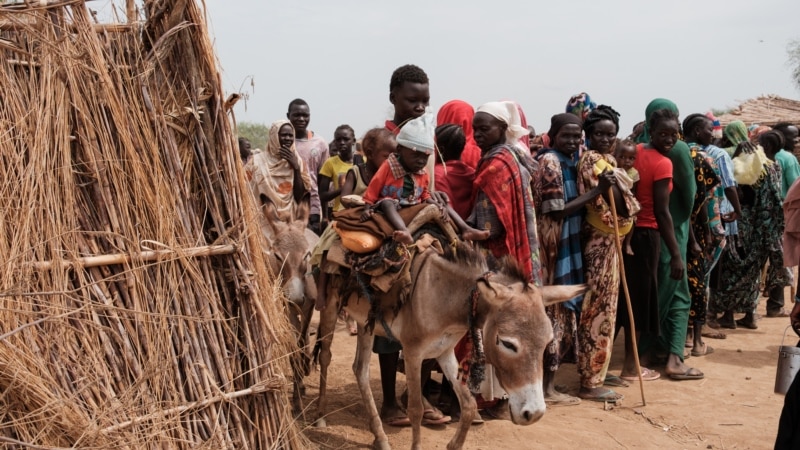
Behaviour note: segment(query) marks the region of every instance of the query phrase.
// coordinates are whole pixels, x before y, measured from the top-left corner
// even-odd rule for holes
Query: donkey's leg
[[[298,345],[290,356],[290,361],[293,377],[292,404],[293,410],[293,414],[298,415],[302,414],[304,409],[302,401],[302,396],[305,390],[303,379],[302,359],[305,350],[302,346],[304,345],[304,340],[300,334],[301,322],[302,306],[292,302],[288,302],[287,312],[288,310],[289,320],[296,337]]]
[[[457,432],[450,441],[447,446],[447,450],[457,450],[462,448],[473,420],[477,414],[477,403],[466,385],[461,383],[458,377],[458,362],[452,349],[439,356],[437,360],[444,374],[452,382],[453,389],[457,396],[461,410],[461,416]]]
[[[421,376],[422,359],[417,352],[408,352],[409,348],[404,348],[404,353],[405,369],[408,393],[408,398],[407,413],[412,425],[412,450],[421,450],[421,426],[424,410],[422,399]]]
[[[371,347],[373,335],[365,332],[363,325],[359,324],[358,329],[357,346],[353,369],[359,389],[369,417],[368,422],[371,430],[375,438],[373,444],[373,448],[381,450],[391,450],[388,439],[383,429],[380,417],[374,401],[373,395],[369,383],[369,369],[371,354]]]
[[[325,415],[327,408],[327,376],[332,357],[331,347],[336,324],[340,301],[338,295],[329,295],[327,308],[320,312],[320,321],[318,331],[319,352],[317,357],[319,362],[320,370],[319,393],[316,416],[315,426],[320,427],[326,427]]]
[[[307,288],[301,308],[300,325],[300,342],[302,353],[302,362],[303,376],[307,376],[310,374],[311,362],[311,352],[309,348],[309,330],[313,314],[316,297],[316,289],[308,290]],[[306,284],[313,283],[311,276],[306,276]],[[313,296],[309,294],[311,292]]]

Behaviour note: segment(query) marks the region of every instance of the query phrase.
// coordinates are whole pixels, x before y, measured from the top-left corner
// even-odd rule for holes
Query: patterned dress
[[[591,293],[583,301],[578,328],[578,368],[582,386],[589,389],[602,386],[606,376],[613,343],[620,283],[619,260],[613,228],[614,224],[613,215],[605,198],[601,195],[586,205],[588,218],[584,222],[581,236],[586,280]],[[580,195],[589,192],[600,183],[595,169],[602,161],[615,168],[617,162],[611,154],[602,154],[593,150],[587,150],[582,156],[578,165],[578,187]],[[628,211],[634,214],[639,211],[639,204],[629,189],[623,189],[623,196]],[[633,218],[618,217],[618,227],[621,238],[633,226]]]
[[[780,195],[781,183],[780,167],[776,164],[768,162],[765,166],[765,172],[754,186],[741,185],[742,218],[739,222],[739,242],[741,246],[728,246],[723,253],[718,290],[712,300],[713,310],[717,312],[752,312],[757,307],[761,269],[766,262],[770,253],[780,245],[780,237],[784,226],[783,219],[782,203]]]
[[[705,323],[708,299],[707,282],[707,274],[710,269],[707,257],[707,248],[714,245],[713,239],[706,238],[711,234],[710,224],[714,221],[719,222],[718,208],[716,211],[716,218],[709,213],[708,204],[713,203],[716,189],[720,184],[720,179],[713,168],[714,161],[696,145],[690,144],[694,164],[695,180],[697,188],[694,201],[694,205],[690,220],[695,240],[702,251],[698,255],[687,251],[687,273],[690,294],[692,299],[689,316],[690,323]]]
[[[577,168],[572,159],[553,149],[548,149],[539,153],[537,157],[539,165],[534,181],[534,201],[536,209],[544,285],[576,285],[584,282],[580,234],[582,218],[582,212],[575,213],[562,219],[554,219],[550,213],[563,211],[567,203],[578,197],[577,180]],[[566,302],[548,306],[546,310],[554,329],[554,338],[545,351],[545,369],[555,372],[562,362],[577,362],[577,323],[581,297]]]

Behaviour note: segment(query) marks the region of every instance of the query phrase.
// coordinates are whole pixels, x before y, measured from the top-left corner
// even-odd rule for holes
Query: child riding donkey
[[[364,200],[367,204],[360,220],[367,221],[377,209],[382,212],[395,231],[392,236],[397,241],[404,244],[413,244],[414,240],[398,212],[400,208],[417,205],[421,203],[436,203],[428,189],[429,175],[425,168],[428,158],[435,149],[434,136],[435,127],[432,114],[427,114],[408,122],[400,131],[397,137],[397,151],[386,160],[372,179],[364,196]],[[488,238],[489,230],[478,230],[467,225],[451,206],[447,205],[446,209],[449,217],[461,233],[464,240],[483,240]]]

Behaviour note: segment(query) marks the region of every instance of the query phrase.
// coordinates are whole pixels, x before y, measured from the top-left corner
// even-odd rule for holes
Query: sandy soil
[[[763,298],[758,312],[762,314],[757,330],[724,330],[728,336],[725,340],[705,339],[716,350],[711,355],[689,358],[686,363],[703,371],[707,377],[699,381],[672,381],[665,378],[644,383],[646,403],[643,407],[638,381],[625,388],[615,388],[626,396],[619,406],[607,409],[600,403],[584,401],[581,405],[549,408],[543,419],[531,426],[521,427],[504,420],[494,420],[472,427],[465,444],[466,449],[572,449],[576,448],[629,449],[640,448],[685,449],[767,449],[773,447],[784,396],[773,393],[779,347],[789,318],[765,318]],[[324,449],[369,448],[373,438],[367,427],[363,406],[351,369],[356,342],[339,322],[334,340],[332,369],[329,378],[329,404],[328,427],[323,429],[308,426],[306,434],[315,446]],[[455,431],[455,424],[434,428],[423,428],[423,446],[427,449],[444,449]],[[394,448],[409,448],[411,440],[411,428],[384,427]],[[562,366],[557,376],[557,384],[568,385],[571,394],[576,394],[579,384],[575,365]],[[318,373],[314,371],[306,380],[308,389],[305,403],[309,404],[317,397]],[[373,356],[371,367],[372,388],[378,403],[381,397],[377,358]],[[622,339],[618,339],[610,372],[617,375],[621,367]],[[398,394],[405,387],[404,375],[398,374]],[[790,330],[785,345],[793,345],[797,339]]]

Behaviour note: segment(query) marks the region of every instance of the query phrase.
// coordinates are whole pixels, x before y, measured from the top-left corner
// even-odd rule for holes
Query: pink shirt
[[[310,197],[310,214],[321,214],[321,204],[318,191],[317,179],[318,174],[324,163],[329,158],[329,151],[327,142],[323,139],[312,132],[308,131],[309,138],[305,139],[296,139],[295,144],[297,153],[303,161],[307,170],[311,182]]]

